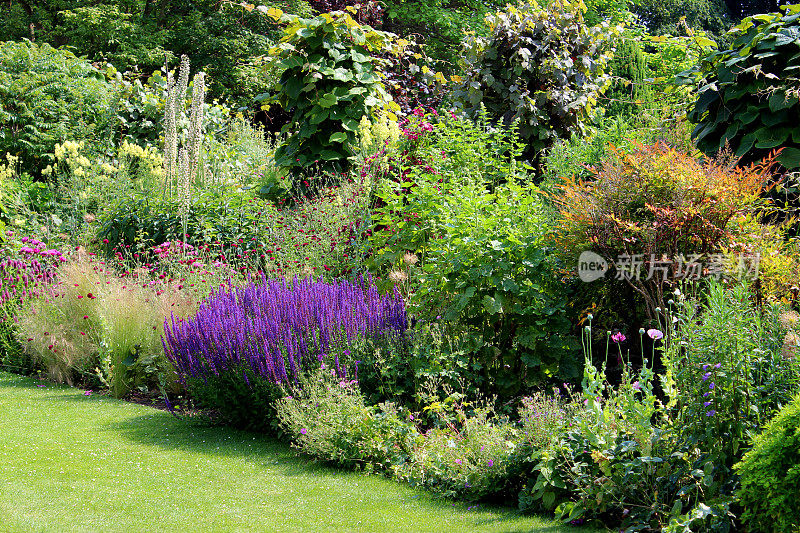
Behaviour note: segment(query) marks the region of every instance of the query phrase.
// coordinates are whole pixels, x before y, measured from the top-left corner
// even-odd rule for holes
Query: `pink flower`
[[[90,396],[92,395],[92,391],[90,390],[86,390],[88,391],[84,391],[84,395],[86,396]]]
[[[659,340],[663,338],[664,334],[660,330],[656,329],[649,329],[648,331],[647,329],[647,334],[651,339],[655,340]]]
[[[460,465],[462,464],[462,460],[460,459],[456,459],[455,462],[456,464]]]
[[[617,332],[611,336],[612,341],[616,343],[620,343],[625,341],[626,340],[626,336],[621,332]]]
[[[300,432],[302,435],[306,435],[307,434],[307,430],[306,428],[302,428],[300,431]]]

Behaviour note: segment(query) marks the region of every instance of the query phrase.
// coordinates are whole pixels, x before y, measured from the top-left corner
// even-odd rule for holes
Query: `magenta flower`
[[[489,459],[487,463],[488,468],[489,467],[493,467],[494,463],[492,459]]]
[[[306,428],[302,428],[300,431],[300,432],[302,435],[306,435],[307,434],[307,430]]]
[[[621,332],[617,332],[612,335],[611,338],[615,343],[620,343],[625,341],[626,340],[626,336]]]
[[[663,338],[664,334],[660,330],[656,329],[650,329],[648,330],[647,331],[647,335],[653,340],[659,340]]]
[[[86,390],[88,391],[84,391],[84,395],[86,396],[90,396],[92,395],[92,391],[90,390]]]

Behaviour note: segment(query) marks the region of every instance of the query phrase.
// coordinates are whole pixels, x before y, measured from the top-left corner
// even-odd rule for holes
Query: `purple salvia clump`
[[[317,366],[325,359],[330,359],[340,376],[346,376],[346,360],[338,360],[354,342],[364,339],[392,341],[403,338],[408,326],[405,304],[398,293],[381,296],[370,280],[360,279],[355,283],[342,280],[332,283],[307,279],[263,279],[259,282],[236,288],[229,286],[219,288],[205,300],[194,317],[187,319],[177,319],[173,316],[165,321],[163,344],[166,354],[183,380],[189,377],[201,379],[229,371],[239,372],[249,368],[255,375],[274,383],[294,382],[303,370]]]

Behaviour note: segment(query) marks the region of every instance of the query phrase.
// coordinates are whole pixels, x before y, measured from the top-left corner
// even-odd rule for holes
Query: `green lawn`
[[[136,532],[143,531],[372,531],[497,532],[530,531],[547,532],[587,530],[560,526],[551,521],[534,517],[520,517],[511,510],[483,507],[467,511],[467,505],[445,502],[378,476],[367,476],[326,468],[296,454],[287,445],[252,434],[199,425],[144,406],[126,403],[97,395],[86,396],[81,391],[0,372],[0,528],[1,532],[70,531]]]

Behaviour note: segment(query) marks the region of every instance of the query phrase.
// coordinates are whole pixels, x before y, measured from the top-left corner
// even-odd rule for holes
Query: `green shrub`
[[[322,369],[311,374],[286,396],[277,402],[276,408],[282,427],[302,451],[323,460],[360,469],[384,471],[391,474],[404,466],[409,460],[414,441],[420,437],[416,428],[407,416],[402,418],[395,404],[388,403],[371,406],[366,405],[355,381],[340,379],[333,369],[326,369],[323,364]]]
[[[357,356],[361,362],[358,368],[358,377],[361,390],[368,402],[374,404],[384,401],[402,401],[404,405],[415,408],[421,408],[457,390],[468,398],[477,398],[484,384],[480,364],[471,357],[469,338],[459,325],[439,320],[419,319],[407,333],[407,343],[381,346],[379,350],[375,346],[358,347]]]
[[[102,225],[97,237],[103,241],[107,253],[133,246],[141,252],[168,241],[180,240],[196,246],[220,243],[227,248],[241,240],[242,252],[254,250],[261,241],[252,241],[266,221],[267,215],[275,210],[271,205],[256,199],[253,190],[243,190],[238,184],[193,191],[189,203],[185,228],[181,216],[182,200],[154,194],[149,188],[131,192],[119,199],[101,220]],[[187,236],[181,239],[184,229]]]
[[[369,240],[373,251],[368,263],[373,272],[384,275],[391,271],[405,268],[404,259],[406,254],[418,254],[423,261],[430,241],[437,237],[434,227],[442,223],[442,217],[449,208],[447,202],[449,194],[461,199],[477,190],[485,191],[515,176],[524,174],[527,167],[517,162],[513,156],[520,153],[521,145],[515,128],[491,128],[485,115],[476,123],[464,117],[438,115],[435,111],[427,114],[420,108],[416,108],[412,115],[400,122],[401,134],[397,148],[390,144],[388,165],[375,164],[375,159],[368,161],[366,169],[376,182],[373,188],[375,208],[372,213],[373,234]]]
[[[460,347],[470,354],[471,368],[464,370],[484,391],[506,397],[523,393],[529,387],[554,376],[577,376],[578,366],[565,312],[566,298],[547,239],[552,222],[550,210],[536,187],[525,183],[525,166],[515,160],[521,149],[513,129],[491,130],[485,122],[475,125],[463,120],[446,118],[431,125],[433,117],[415,116],[404,127],[405,140],[401,148],[407,155],[395,172],[380,180],[375,189],[379,207],[373,213],[372,257],[368,265],[407,295],[410,313],[429,320],[440,315],[460,327],[466,338],[459,340]]]
[[[744,509],[742,520],[751,531],[794,532],[800,530],[800,501],[796,495],[800,486],[800,394],[793,401],[785,407],[768,423],[763,432],[755,438],[752,449],[746,453],[741,462],[736,465],[736,469],[741,477],[741,488],[738,493],[739,502]]]
[[[456,422],[426,431],[424,438],[417,439],[408,468],[404,475],[411,485],[423,487],[448,497],[459,497],[474,501],[514,493],[513,486],[520,484],[516,470],[517,446],[521,440],[518,429],[506,419],[499,418],[489,408],[477,408],[465,414],[463,406],[455,406]]]
[[[422,270],[421,287],[413,299],[418,307],[429,306],[431,310],[447,305],[441,315],[465,328],[473,357],[481,363],[484,386],[502,397],[518,395],[548,379],[559,377],[568,379],[577,375],[579,368],[575,350],[576,343],[570,335],[571,325],[566,317],[564,287],[557,274],[557,262],[548,248],[549,212],[532,188],[511,182],[492,193],[472,190],[471,195],[465,190],[445,205],[447,212],[437,230],[442,236],[431,243]]]
[[[671,400],[667,408],[671,408],[682,440],[707,452],[716,469],[722,472],[731,468],[748,444],[750,436],[769,419],[778,407],[790,401],[798,387],[800,371],[796,360],[782,355],[787,330],[780,322],[781,308],[773,305],[758,309],[751,303],[748,288],[742,283],[726,290],[720,283],[711,283],[702,301],[688,301],[677,307],[674,314],[676,327],[675,340],[668,345],[663,357],[666,368],[664,388]],[[677,297],[678,302],[684,301],[682,295]]]
[[[337,187],[322,187],[313,199],[304,199],[291,206],[275,206],[271,201],[262,199],[266,185],[246,187],[233,183],[191,191],[188,206],[178,198],[167,198],[147,189],[128,192],[103,215],[97,236],[109,256],[128,250],[141,254],[149,254],[153,247],[166,242],[183,241],[201,250],[212,261],[224,260],[237,268],[259,270],[289,277],[315,275],[333,276],[351,272],[359,267],[356,252],[360,242],[360,232],[356,230],[363,225],[365,206],[368,198],[363,182],[349,182]],[[181,209],[187,209],[186,227],[181,216]],[[285,180],[276,180],[278,186],[282,192]]]
[[[313,19],[302,18],[271,8],[269,15],[286,26],[280,44],[271,50],[272,60],[282,71],[274,100],[293,116],[283,130],[288,136],[275,153],[276,164],[291,169],[303,169],[316,164],[341,171],[349,165],[348,160],[355,155],[356,133],[361,117],[371,115],[373,111],[387,106],[391,99],[384,89],[376,66],[379,61],[370,54],[390,51],[393,36],[359,24],[346,12],[325,13]]]
[[[491,120],[509,125],[518,119],[520,135],[527,146],[525,155],[532,157],[553,144],[556,139],[583,132],[598,96],[609,80],[604,70],[609,59],[608,38],[619,30],[610,27],[606,21],[595,27],[588,27],[582,19],[586,8],[582,2],[560,0],[543,7],[535,3],[509,7],[507,11],[488,16],[487,23],[491,31],[490,37],[470,36],[465,42],[465,71],[463,87],[455,94],[470,115],[477,116],[483,104]]]
[[[277,403],[284,395],[279,385],[275,385],[255,375],[252,369],[243,367],[240,372],[229,371],[209,376],[203,379],[193,378],[188,381],[187,388],[202,407],[212,409],[212,414],[220,423],[234,427],[258,432],[275,434],[280,431],[276,407]]]
[[[760,14],[748,18],[730,30],[728,36],[733,40],[730,48],[713,52],[705,57],[692,69],[681,74],[678,79],[683,83],[692,83],[698,87],[696,102],[687,117],[697,125],[692,134],[699,149],[712,156],[728,145],[733,153],[747,163],[760,160],[773,150],[783,148],[779,159],[786,168],[800,167],[800,131],[797,127],[800,109],[797,91],[800,46],[796,37],[799,30],[800,6],[787,6],[785,13]]]
[[[56,144],[69,139],[83,139],[101,146],[109,144],[107,136],[113,123],[111,110],[113,87],[106,80],[104,74],[69,51],[55,49],[46,44],[39,45],[29,41],[21,42],[0,42],[0,153],[8,152],[20,158],[21,171],[38,176],[40,171],[54,162],[53,152]]]
[[[652,84],[648,82],[652,77],[641,42],[633,35],[625,33],[620,38],[609,66],[609,70],[613,77],[613,82],[603,96],[604,100],[608,99],[607,112],[613,115],[621,115],[625,117],[635,117],[642,106],[653,103],[654,95]]]

